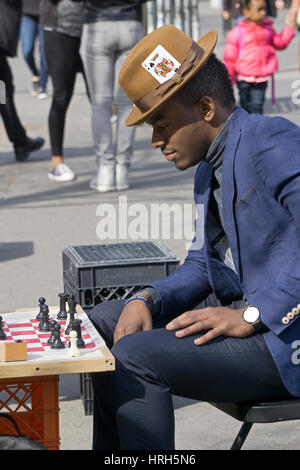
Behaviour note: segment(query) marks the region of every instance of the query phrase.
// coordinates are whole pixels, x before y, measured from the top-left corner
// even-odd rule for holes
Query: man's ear
[[[211,97],[207,96],[203,96],[200,100],[197,106],[201,115],[202,119],[210,123],[215,116],[216,110],[215,104]]]

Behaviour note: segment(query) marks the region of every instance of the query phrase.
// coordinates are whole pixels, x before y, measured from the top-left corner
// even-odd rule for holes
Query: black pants
[[[79,52],[80,44],[80,38],[76,37],[72,37],[55,31],[44,30],[44,50],[47,62],[49,75],[51,76],[53,87],[53,98],[49,115],[48,120],[50,139],[52,155],[59,156],[63,156],[63,142],[66,113],[73,94],[76,76],[77,72],[83,72],[83,68]]]
[[[113,347],[113,333],[124,303],[122,300],[105,302],[96,307],[88,314],[116,358],[116,371],[91,374],[94,391],[94,425],[93,448],[100,450],[174,450],[174,413],[171,394],[209,402],[234,402],[291,396],[282,383],[274,362],[262,335],[258,334],[245,338],[219,337],[201,346],[195,346],[193,340],[201,333],[180,339],[163,327],[171,318],[154,323],[154,330],[131,334],[121,338]]]
[[[0,80],[4,82],[6,91],[6,100],[5,104],[0,104],[0,113],[2,117],[8,138],[14,145],[14,147],[22,147],[27,141],[26,132],[21,123],[16,110],[14,102],[14,88],[13,77],[12,72],[7,59],[4,53],[0,49]]]
[[[243,81],[238,81],[237,84],[239,90],[240,102],[241,107],[249,113],[254,113],[263,114],[264,105],[265,99],[265,95],[268,83],[269,82],[255,83],[251,83]]]

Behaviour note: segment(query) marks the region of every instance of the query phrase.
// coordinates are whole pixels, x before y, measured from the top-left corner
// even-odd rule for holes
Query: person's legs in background
[[[268,83],[267,81],[265,82],[257,83],[253,83],[250,92],[250,107],[251,113],[263,114],[264,110],[264,106],[266,90],[267,88]]]
[[[115,152],[113,142],[113,133],[111,119],[112,111],[114,80],[114,53],[116,28],[113,22],[106,21],[104,22],[99,22],[84,24],[81,45],[81,54],[90,93],[91,101],[91,111],[92,133],[96,156],[97,170],[90,183],[90,187],[101,192],[111,191],[115,190]]]
[[[38,27],[39,39],[39,43],[40,65],[40,80],[38,94],[38,98],[40,99],[44,99],[48,97],[47,92],[48,69],[47,63],[44,51],[44,33],[43,29],[39,23]]]
[[[116,157],[116,184],[117,190],[124,190],[129,188],[129,171],[133,153],[133,146],[136,129],[135,127],[126,127],[125,121],[132,108],[132,103],[123,91],[118,84],[117,79],[121,68],[128,54],[132,48],[144,35],[144,31],[140,22],[132,21],[118,21],[119,35],[119,47],[120,51],[115,64],[115,75],[116,79],[115,90],[115,106],[117,118]]]
[[[73,181],[76,177],[75,173],[64,163],[63,148],[63,144],[66,113],[72,97],[73,93],[76,75],[80,59],[79,52],[80,38],[70,36],[54,31],[46,31],[44,33],[44,49],[48,67],[49,75],[51,76],[53,87],[53,97],[48,119],[51,148],[52,155],[51,159],[52,167],[48,175],[49,179],[59,182]]]
[[[14,147],[16,161],[24,161],[28,159],[30,152],[36,151],[42,147],[44,143],[44,139],[39,137],[35,139],[32,139],[28,137],[24,128],[21,123],[16,110],[14,100],[14,92],[13,75],[6,57],[4,53],[0,51],[0,80],[4,82],[6,91],[6,100],[5,104],[0,104],[0,113],[2,117],[8,138],[12,143]]]
[[[81,51],[84,67],[91,95],[92,109],[92,130],[98,168],[90,184],[91,188],[102,192],[125,189],[129,188],[128,171],[132,154],[132,147],[135,130],[125,127],[125,120],[133,106],[127,97],[119,87],[117,80],[120,69],[127,55],[132,48],[143,36],[142,24],[135,21],[121,21],[113,22],[105,21],[85,24],[83,28]],[[116,127],[116,139],[114,139],[113,125],[111,121],[113,106],[115,111]]]

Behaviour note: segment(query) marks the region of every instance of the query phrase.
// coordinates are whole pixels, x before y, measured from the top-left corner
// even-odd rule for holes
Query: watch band
[[[264,333],[270,330],[269,329],[260,319],[253,323],[252,324],[252,325],[257,333]]]
[[[124,307],[130,302],[134,300],[142,300],[146,303],[149,310],[151,313],[151,307],[150,303],[146,297],[138,295],[136,295],[126,300],[124,304]]]

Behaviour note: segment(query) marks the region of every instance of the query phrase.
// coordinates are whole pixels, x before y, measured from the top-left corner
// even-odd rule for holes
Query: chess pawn
[[[42,318],[42,308],[46,301],[46,299],[44,297],[40,297],[39,300],[39,305],[40,309],[38,315],[36,317],[37,320],[41,320]]]
[[[2,321],[2,316],[0,316],[0,340],[2,340],[6,339],[6,334],[3,330],[2,328],[4,327],[4,323]]]
[[[66,319],[67,317],[66,304],[69,296],[67,295],[69,294],[61,293],[59,294],[60,302],[60,310],[57,315],[57,318],[60,319]]]
[[[49,345],[53,344],[55,339],[55,325],[58,323],[54,320],[50,321],[50,327],[51,335],[48,340],[47,343]]]
[[[54,336],[53,341],[51,345],[51,349],[61,349],[65,348],[65,346],[60,337],[60,333],[61,327],[58,323],[54,326],[54,330],[53,334]]]
[[[49,332],[50,330],[49,311],[49,310],[48,306],[44,304],[43,306],[42,304],[42,318],[39,324],[39,331],[45,332]]]
[[[67,354],[71,356],[72,357],[80,356],[81,355],[81,351],[78,349],[77,344],[77,332],[74,330],[73,329],[70,333],[69,350],[68,348]]]

